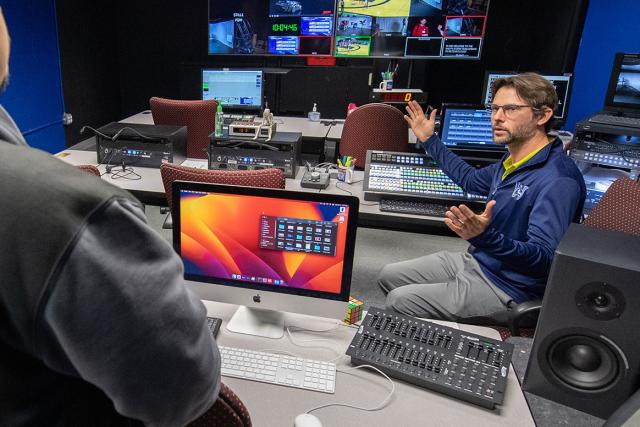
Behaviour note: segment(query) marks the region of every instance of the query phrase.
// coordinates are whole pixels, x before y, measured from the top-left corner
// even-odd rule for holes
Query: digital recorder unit
[[[300,144],[301,134],[290,132],[276,132],[269,142],[249,138],[229,137],[227,132],[221,137],[210,136],[209,153],[209,163],[208,168],[212,170],[257,170],[271,168],[277,168],[283,170],[285,177],[292,178],[296,176],[300,162]]]
[[[98,129],[96,133],[96,142],[97,160],[99,164],[128,165],[155,168],[159,168],[162,163],[170,163],[181,164],[186,158],[187,127],[183,126],[151,125],[112,122]]]
[[[571,157],[575,160],[619,168],[640,169],[640,129],[634,129],[591,123],[584,121],[576,124],[576,137],[571,149]]]
[[[228,132],[229,136],[234,137],[246,137],[248,136],[255,137],[256,133],[258,133],[258,138],[268,138],[270,134],[271,134],[276,132],[277,124],[275,123],[270,126],[263,126],[259,123],[246,121],[233,121],[228,127]]]

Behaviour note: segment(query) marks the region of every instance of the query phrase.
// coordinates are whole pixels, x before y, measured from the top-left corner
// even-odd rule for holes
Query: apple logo
[[[253,296],[253,300],[255,303],[259,303],[261,302],[261,298],[260,294],[256,294],[258,295]]]

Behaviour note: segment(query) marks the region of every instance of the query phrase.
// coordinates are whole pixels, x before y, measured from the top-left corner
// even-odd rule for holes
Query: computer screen
[[[558,98],[558,104],[554,116],[557,121],[562,122],[566,121],[568,105],[570,98],[571,85],[572,79],[572,75],[543,75],[541,76],[550,81],[555,87]],[[482,102],[485,104],[492,102],[493,95],[491,92],[491,86],[493,82],[499,78],[508,77],[519,74],[514,72],[490,72],[485,73],[485,78],[483,91]]]
[[[467,149],[471,149],[483,151],[506,151],[504,146],[494,144],[491,120],[491,114],[484,105],[452,104],[445,103],[442,107],[440,125],[440,137],[443,143],[451,148]]]
[[[640,53],[617,53],[615,57],[608,89],[605,101],[605,107],[612,109],[640,110]]]
[[[198,183],[176,182],[173,186],[174,203],[173,212],[174,247],[183,260],[186,279],[205,284],[200,295],[205,299],[240,304],[248,307],[295,312],[326,317],[344,316],[349,295],[358,211],[358,198],[347,196]]]
[[[609,187],[619,178],[624,177],[630,177],[630,172],[624,170],[593,165],[585,165],[580,165],[587,191],[583,211],[585,217],[589,215],[591,211],[600,200]]]
[[[213,55],[287,55],[310,56],[331,56],[333,47],[335,0],[209,0],[208,39],[208,54]]]
[[[483,45],[489,4],[489,0],[247,0],[228,1],[223,0],[209,0],[208,19],[208,54],[213,55],[282,55],[401,58],[479,59]]]
[[[489,0],[470,1],[464,0],[338,0],[336,19],[335,56],[358,57],[469,59],[479,59],[484,38]]]
[[[263,70],[202,69],[202,100],[216,99],[226,108],[238,110],[254,110],[258,111],[262,108],[263,92]]]

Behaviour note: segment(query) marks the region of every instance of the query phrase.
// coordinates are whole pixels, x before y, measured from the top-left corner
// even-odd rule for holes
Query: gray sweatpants
[[[419,317],[455,321],[477,318],[487,318],[487,322],[497,324],[490,319],[502,319],[512,298],[498,288],[485,276],[476,260],[468,252],[458,253],[442,251],[412,260],[386,265],[379,274],[378,283],[387,294],[386,307],[404,314]]]

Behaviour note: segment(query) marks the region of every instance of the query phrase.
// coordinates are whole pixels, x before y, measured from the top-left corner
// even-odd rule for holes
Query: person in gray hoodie
[[[147,225],[141,203],[128,193],[28,145],[8,113],[0,106],[0,233],[2,241],[0,264],[0,424],[4,426],[42,425],[129,425],[179,426],[187,424],[207,411],[215,403],[220,387],[220,354],[206,323],[206,310],[201,301],[185,287],[182,262],[167,242]],[[3,15],[0,8],[0,87],[8,83],[10,41]]]

